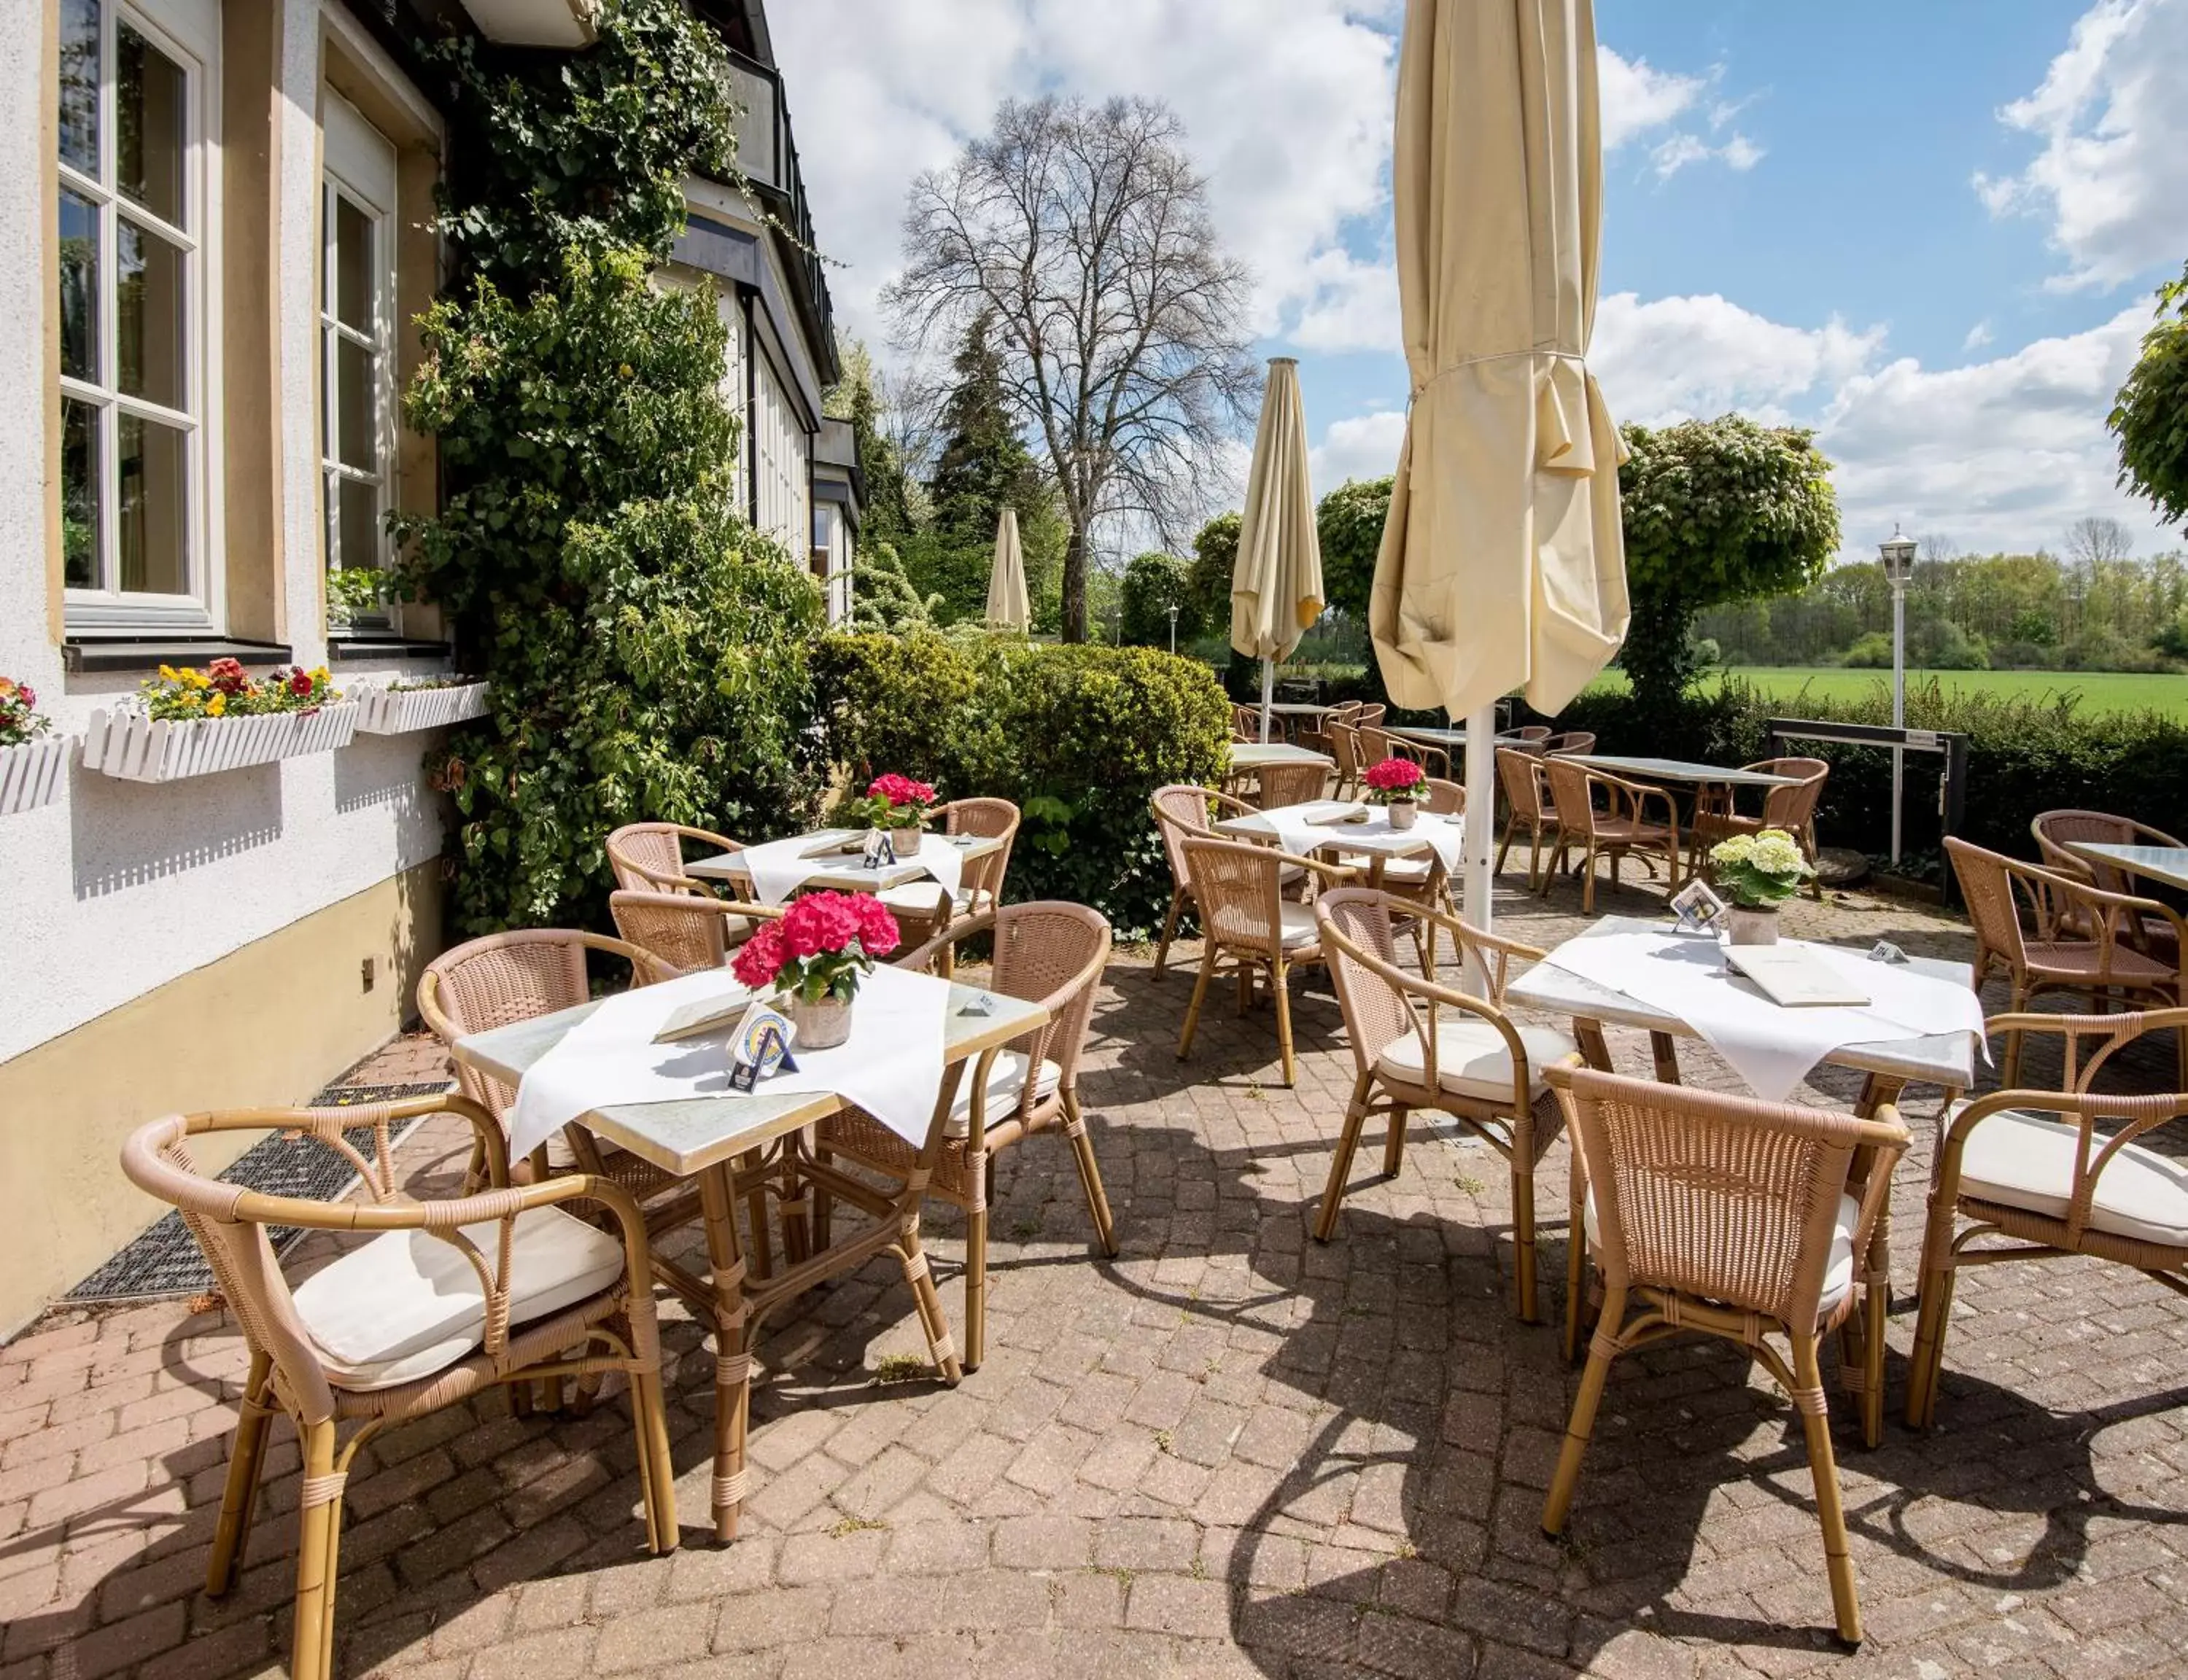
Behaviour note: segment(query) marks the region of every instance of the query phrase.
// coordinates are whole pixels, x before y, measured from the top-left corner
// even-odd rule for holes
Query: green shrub
[[[1171,883],[1149,812],[1149,795],[1167,782],[1214,782],[1226,762],[1229,709],[1206,666],[1153,650],[1032,644],[1017,637],[926,632],[903,637],[832,632],[819,641],[812,664],[830,758],[847,768],[854,784],[890,770],[934,782],[944,798],[991,795],[1012,799],[1024,813],[1007,895],[1014,900],[1059,898],[1095,905],[1123,938],[1152,933],[1168,904]]]
[[[1205,628],[1190,580],[1190,563],[1182,558],[1155,550],[1135,556],[1126,566],[1121,585],[1121,640],[1130,645],[1167,648],[1172,634],[1171,607],[1176,607],[1176,637],[1181,647],[1200,635]]]

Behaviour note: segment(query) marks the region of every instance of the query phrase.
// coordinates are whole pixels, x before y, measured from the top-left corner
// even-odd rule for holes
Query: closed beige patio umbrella
[[[1602,195],[1596,48],[1592,0],[1410,0],[1399,69],[1394,160],[1396,255],[1413,400],[1370,601],[1370,628],[1390,697],[1401,708],[1442,708],[1466,721],[1469,812],[1492,809],[1495,701],[1516,687],[1543,713],[1558,712],[1611,659],[1629,618],[1616,471],[1623,447],[1586,362],[1597,296]],[[1463,904],[1477,926],[1489,922],[1489,823],[1468,823]]]
[[[1255,439],[1232,578],[1231,644],[1238,652],[1262,661],[1260,735],[1264,743],[1269,739],[1274,667],[1290,654],[1324,608],[1323,586],[1315,506],[1309,482],[1306,429],[1294,358],[1272,358]]]
[[[1031,614],[1021,544],[1015,509],[1006,505],[1000,514],[984,617],[992,625],[1024,631],[1029,629]]]

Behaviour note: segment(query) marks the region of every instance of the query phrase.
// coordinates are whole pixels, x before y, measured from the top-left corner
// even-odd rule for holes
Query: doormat
[[[206,1294],[216,1289],[215,1277],[179,1214],[172,1210],[67,1294],[64,1299],[76,1304]],[[357,1179],[352,1164],[331,1148],[304,1147],[275,1134],[262,1138],[219,1175],[221,1181],[273,1195],[333,1200],[346,1192]],[[451,1089],[446,1082],[339,1087],[319,1093],[310,1107],[352,1107],[442,1094]],[[277,1254],[284,1254],[304,1232],[290,1227],[269,1227],[268,1234]],[[347,1142],[368,1159],[371,1159],[373,1129],[364,1126],[347,1132]],[[399,1128],[393,1141],[398,1144],[420,1122],[414,1119]]]

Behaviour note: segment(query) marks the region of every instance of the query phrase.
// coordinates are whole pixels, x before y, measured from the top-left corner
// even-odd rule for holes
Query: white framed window
[[[349,103],[329,90],[323,96],[322,257],[320,279],[321,403],[319,429],[324,512],[323,552],[327,572],[384,572],[391,556],[384,516],[394,504],[396,401],[395,295],[397,154],[394,146]],[[392,622],[388,607],[365,596],[344,607],[345,592],[330,588],[330,624],[384,628]]]
[[[209,344],[213,271],[209,248],[218,211],[206,114],[217,108],[217,0],[60,0],[58,204],[64,577],[70,628],[211,625],[220,608],[211,486],[217,445],[206,422],[217,385]]]

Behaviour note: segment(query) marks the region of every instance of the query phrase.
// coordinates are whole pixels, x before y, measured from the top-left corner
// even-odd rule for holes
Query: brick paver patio
[[[1836,1650],[1800,1432],[1785,1398],[1724,1345],[1682,1341],[1620,1364],[1562,1546],[1537,1525],[1573,1383],[1555,1328],[1513,1320],[1506,1178],[1486,1147],[1416,1136],[1393,1182],[1368,1148],[1333,1244],[1305,1237],[1351,1078],[1336,1008],[1318,977],[1299,995],[1300,1084],[1281,1088],[1269,1015],[1238,1019],[1219,992],[1190,1063],[1171,1053],[1192,975],[1154,982],[1144,955],[1119,954],[1081,1082],[1124,1251],[1098,1264],[1067,1150],[1046,1136],[1003,1157],[994,1225],[989,1361],[952,1392],[926,1378],[910,1299],[889,1262],[814,1295],[764,1343],[744,1538],[724,1549],[704,1539],[713,1366],[681,1308],[663,1305],[685,1547],[671,1559],[644,1555],[627,1417],[615,1397],[585,1418],[513,1418],[496,1398],[396,1433],[369,1452],[351,1480],[339,1602],[343,1673],[472,1680],[612,1674],[801,1676],[1156,1674],[1661,1677],[1728,1674],[2097,1676],[2188,1672],[2188,1305],[2134,1275],[2079,1261],[1974,1272],[1960,1283],[1937,1433],[1918,1439],[1897,1423],[1912,1310],[1894,1316],[1886,1442],[1864,1452],[1835,1395],[1841,1467],[1869,1640],[1857,1657]],[[285,1647],[297,1480],[294,1440],[278,1436],[245,1573],[224,1603],[200,1592],[245,1353],[224,1316],[177,1302],[53,1317],[0,1352],[0,1680],[247,1675],[275,1671]],[[1790,910],[1795,930],[1965,956],[1965,931],[1951,917],[1880,899]],[[1917,1093],[1895,1213],[1896,1283],[1911,1292],[1935,1093]],[[1546,945],[1585,925],[1564,888],[1549,904],[1501,894],[1503,928]],[[1562,1278],[1565,1152],[1555,1146],[1540,1185],[1546,1279]],[[421,1190],[446,1185],[460,1166],[452,1133],[428,1130],[407,1147]],[[414,1080],[439,1057],[411,1043],[359,1071],[361,1080]],[[954,1322],[959,1221],[939,1212],[930,1224]],[[1807,1100],[1850,1101],[1853,1079],[1825,1072]],[[1690,1078],[1729,1084],[1721,1063],[1687,1047]],[[1614,1034],[1621,1065],[1646,1070],[1645,1041]],[[1599,908],[1645,913],[1654,894],[1599,894]]]

